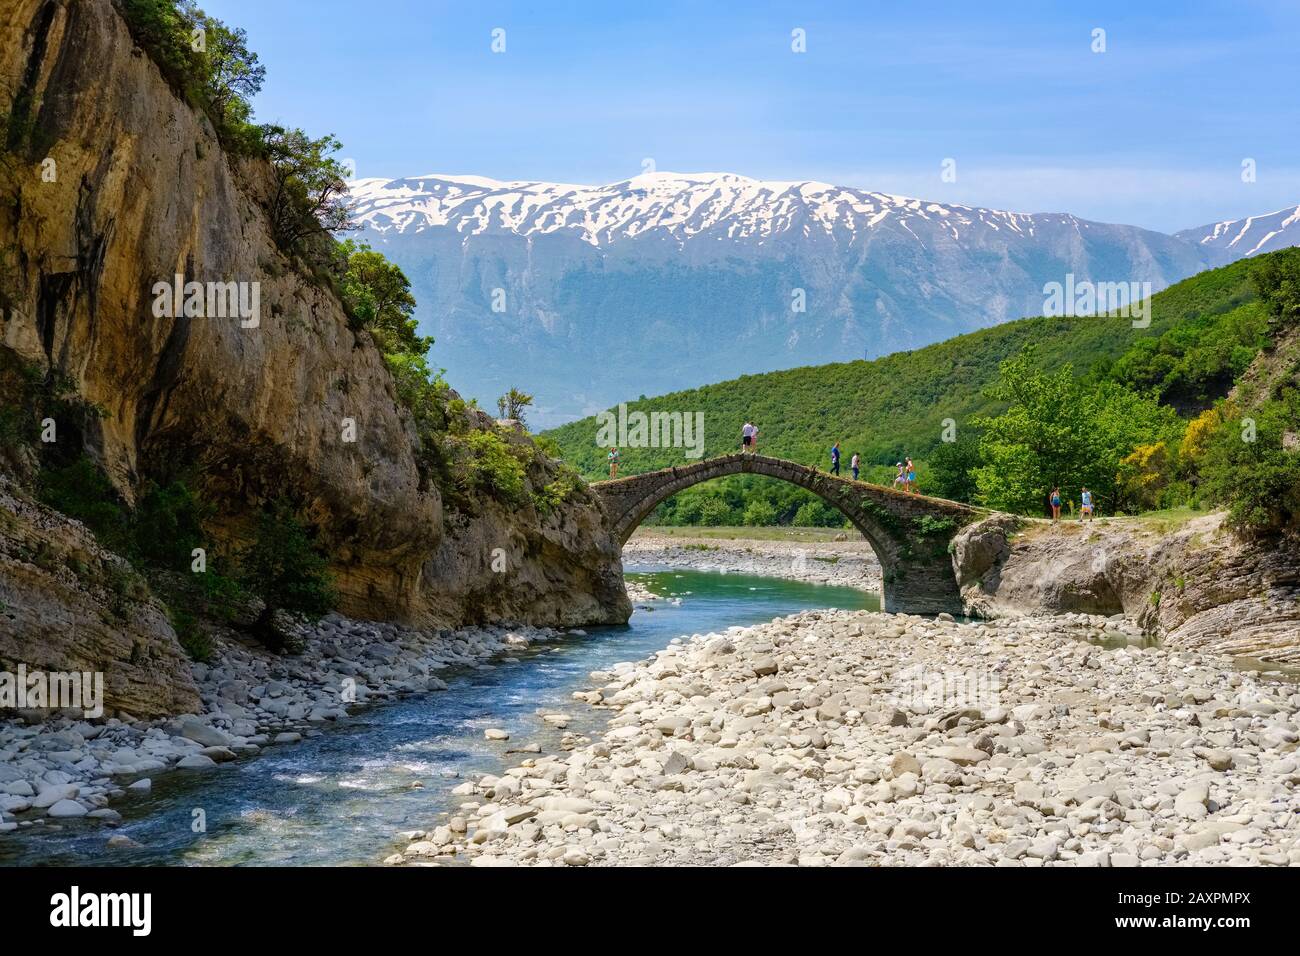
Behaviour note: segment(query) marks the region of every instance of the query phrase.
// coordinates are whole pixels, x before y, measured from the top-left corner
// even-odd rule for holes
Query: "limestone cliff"
[[[124,712],[145,718],[198,710],[198,691],[163,608],[151,598],[148,587],[123,559],[104,550],[84,527],[28,499],[7,479],[0,475],[0,670],[14,673],[20,663],[41,671],[100,672],[104,675],[104,704],[106,713]]]
[[[140,50],[110,0],[7,0],[0,9],[0,237],[0,345],[15,362],[60,371],[104,414],[83,430],[63,428],[59,441],[80,443],[102,466],[128,502],[144,479],[179,462],[196,467],[204,494],[221,506],[216,535],[234,537],[249,513],[269,498],[288,493],[331,556],[343,612],[354,616],[452,624],[504,615],[541,624],[625,620],[628,612],[616,545],[603,535],[596,502],[579,496],[545,520],[532,509],[507,512],[487,503],[469,524],[445,521],[440,493],[416,468],[417,435],[370,336],[351,327],[335,294],[284,256],[271,238],[262,202],[271,180],[264,164],[226,155],[207,119],[176,96],[151,59]],[[255,328],[237,318],[175,318],[155,316],[154,285],[178,275],[186,281],[258,283],[261,316]],[[513,573],[492,572],[490,546],[508,542]],[[348,419],[355,421],[355,441],[343,440]]]
[[[998,515],[962,530],[954,541],[953,560],[967,612],[984,618],[1040,613],[1128,614],[1168,646],[1254,657],[1286,663],[1300,662],[1300,542],[1285,539],[1259,543],[1237,537],[1223,527],[1223,514],[1206,514],[1174,528],[1146,519],[1115,519],[1083,525],[1076,521],[1049,522]]]

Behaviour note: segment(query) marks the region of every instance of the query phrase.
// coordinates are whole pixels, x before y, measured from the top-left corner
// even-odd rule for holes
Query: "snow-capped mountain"
[[[1207,247],[1231,253],[1231,259],[1243,258],[1300,244],[1300,205],[1283,209],[1268,214],[1221,222],[1175,233],[1175,237]]]
[[[1070,216],[1035,216],[944,204],[814,182],[763,182],[732,174],[691,174],[651,173],[602,187],[533,182],[500,182],[480,177],[430,176],[397,180],[367,179],[351,183],[359,222],[376,231],[402,233],[446,226],[468,236],[498,230],[523,236],[572,235],[596,247],[647,235],[683,244],[696,237],[763,242],[792,231],[807,238],[816,232],[846,240],[861,232],[919,221],[939,226],[957,241],[963,228],[980,227],[1033,235],[1036,220],[1067,222],[1086,229],[1089,224]]]
[[[473,176],[432,175],[391,180],[366,178],[350,184],[360,235],[399,264],[412,280],[423,332],[436,336],[435,360],[464,391],[491,409],[497,396],[514,385],[538,396],[533,425],[551,426],[641,394],[657,394],[752,372],[868,357],[918,346],[1044,310],[1044,284],[1064,281],[1151,282],[1153,291],[1243,253],[1129,226],[1092,222],[1067,214],[1027,214],[940,203],[814,182],[767,182],[730,174],[651,173],[605,186],[499,181]]]

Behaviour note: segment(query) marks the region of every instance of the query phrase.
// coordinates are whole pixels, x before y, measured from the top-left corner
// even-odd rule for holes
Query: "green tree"
[[[1279,324],[1292,325],[1300,321],[1300,248],[1292,247],[1259,259],[1252,270],[1251,277],[1258,293],[1266,304],[1271,317]]]
[[[342,146],[336,137],[329,135],[313,139],[300,129],[290,129],[276,125],[262,126],[262,142],[266,156],[272,167],[274,183],[268,206],[272,229],[281,248],[290,251],[311,251],[312,240],[322,240],[351,227],[351,215],[346,199],[347,189],[344,166],[332,156]]]
[[[508,392],[497,400],[499,416],[504,419],[512,419],[524,425],[524,409],[532,405],[534,397],[516,388],[512,387]]]
[[[320,553],[304,525],[298,520],[290,503],[282,498],[267,505],[258,516],[253,544],[240,556],[241,581],[249,591],[261,597],[265,606],[254,626],[261,638],[274,648],[283,647],[284,637],[278,630],[275,623],[277,612],[283,611],[317,618],[332,609],[337,599],[325,557]]]
[[[1026,348],[1019,354],[1000,363],[1000,379],[988,390],[992,398],[1008,403],[1008,409],[999,416],[977,419],[972,424],[983,432],[979,449],[985,464],[974,471],[980,500],[996,509],[1025,513],[1041,512],[1048,491],[1057,484],[1065,487],[1078,480],[1087,458],[1086,425],[1080,417],[1081,390],[1069,365],[1045,372],[1034,361],[1032,348]]]
[[[343,302],[350,316],[374,336],[379,347],[386,354],[406,353],[423,356],[433,344],[433,337],[419,337],[417,320],[413,317],[416,301],[410,290],[410,282],[402,270],[379,252],[362,243],[349,239],[339,244],[339,249],[347,264],[340,285]]]
[[[735,524],[736,514],[723,498],[715,496],[703,498],[699,503],[698,518],[698,523],[707,526],[721,526]]]
[[[930,455],[925,468],[926,493],[935,496],[968,503],[973,502],[977,493],[976,471],[982,463],[979,437],[964,429],[957,441],[941,443]]]
[[[206,90],[210,111],[220,129],[232,131],[249,122],[251,114],[250,100],[261,90],[266,72],[257,55],[248,48],[246,31],[241,28],[232,28],[213,18],[200,14],[205,34]]]
[[[743,524],[749,526],[767,526],[776,524],[777,513],[774,507],[767,501],[763,499],[758,499],[750,502],[746,507],[742,517]]]

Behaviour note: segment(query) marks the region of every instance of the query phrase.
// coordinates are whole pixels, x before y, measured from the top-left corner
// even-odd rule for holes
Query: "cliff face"
[[[179,646],[164,609],[152,599],[146,585],[124,560],[100,547],[86,528],[25,498],[6,478],[0,475],[0,669],[13,673],[21,662],[31,670],[103,673],[105,713],[125,712],[143,719],[197,710],[201,703],[187,661]]]
[[[1131,615],[1166,646],[1261,658],[1284,663],[1300,662],[1300,542],[1283,540],[1262,544],[1240,539],[1222,527],[1222,514],[1207,514],[1170,530],[1140,519],[1119,519],[1091,524],[1018,520],[1000,514],[963,530],[955,540],[953,559],[968,614],[986,617],[1069,612]]]
[[[108,0],[6,0],[0,11],[0,117],[8,117],[0,156],[0,345],[21,363],[60,370],[105,414],[82,434],[65,427],[58,440],[83,443],[129,502],[142,479],[178,461],[197,465],[202,492],[220,506],[217,533],[233,536],[251,510],[269,498],[288,493],[330,554],[344,612],[354,616],[449,624],[492,616],[498,611],[541,623],[626,619],[617,549],[602,539],[593,503],[566,504],[557,520],[567,531],[544,526],[535,514],[500,514],[498,531],[446,541],[439,491],[421,484],[415,461],[416,432],[395,398],[390,376],[368,334],[353,332],[335,295],[295,269],[273,243],[258,196],[269,190],[269,171],[257,162],[228,159],[206,119],[177,98]],[[255,283],[260,307],[255,328],[239,319],[155,316],[155,284],[177,277],[203,283]],[[523,591],[495,600],[474,598],[498,586],[479,545],[502,536],[515,542]],[[344,441],[348,418],[355,422],[354,441]]]

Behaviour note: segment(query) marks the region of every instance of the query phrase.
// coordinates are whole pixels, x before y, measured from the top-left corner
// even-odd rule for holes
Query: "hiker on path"
[[[610,473],[609,477],[612,479],[617,477],[618,465],[619,465],[620,453],[618,448],[613,447],[607,455],[607,459],[609,463]]]
[[[896,476],[893,482],[893,487],[905,486],[906,479],[905,466],[901,461],[896,464],[897,471]]]
[[[857,481],[859,477],[860,463],[859,455],[855,452],[851,458],[851,470],[854,481]]]
[[[1094,518],[1093,495],[1086,487],[1081,487],[1081,499],[1080,522],[1083,522],[1085,515],[1091,522]]]
[[[835,442],[831,450],[831,464],[830,473],[838,476],[840,473],[840,458],[841,456],[838,442]]]
[[[918,493],[915,467],[911,458],[906,458],[906,486],[907,490],[913,493]]]
[[[1054,487],[1050,496],[1050,502],[1052,513],[1052,519],[1054,523],[1060,520],[1061,498],[1059,487]]]
[[[747,420],[742,429],[741,435],[742,453],[752,453],[756,442],[757,428],[752,423]]]

